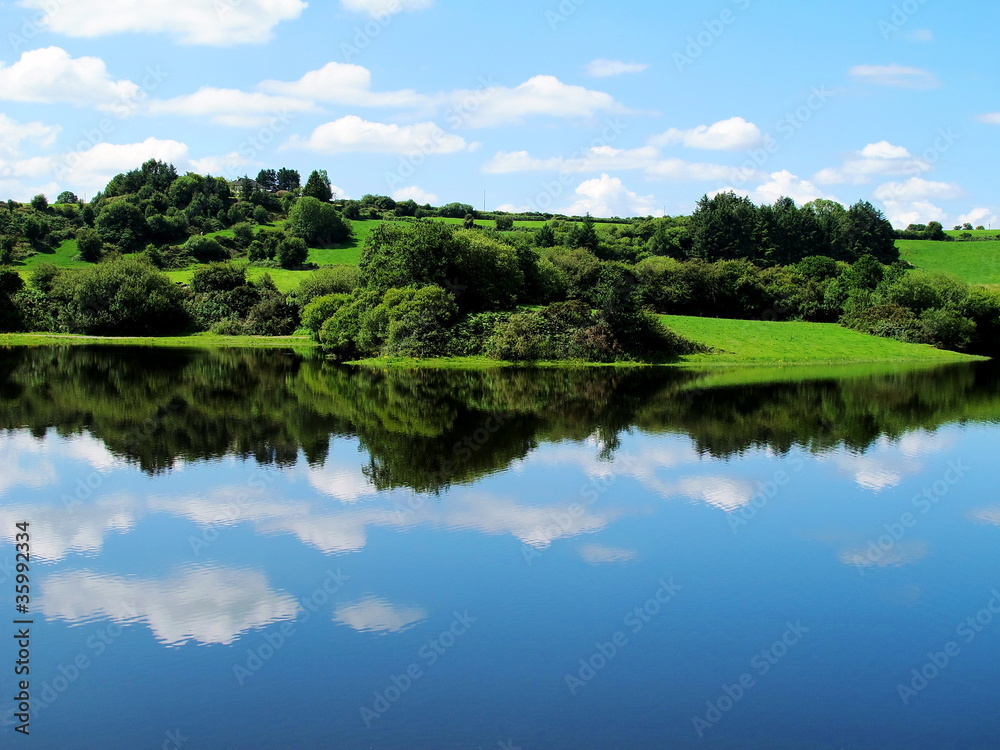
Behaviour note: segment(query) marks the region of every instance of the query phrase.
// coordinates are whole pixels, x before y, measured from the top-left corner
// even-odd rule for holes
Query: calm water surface
[[[286,352],[204,352],[43,348],[0,351],[0,614],[13,621],[15,523],[30,522],[32,553],[31,739],[13,731],[13,638],[0,640],[3,745],[48,748],[523,748],[995,748],[1000,727],[1000,500],[996,487],[1000,441],[1000,372],[991,364],[925,370],[641,371],[368,372],[333,367]]]

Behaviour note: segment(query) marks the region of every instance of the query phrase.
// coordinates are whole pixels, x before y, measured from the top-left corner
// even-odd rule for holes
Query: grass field
[[[970,234],[974,237],[994,237],[1000,235],[1000,229],[991,229],[989,230],[946,230],[944,234],[955,237],[958,237],[964,234]]]
[[[834,324],[750,321],[676,316],[660,316],[668,327],[687,338],[711,347],[717,353],[689,355],[682,357],[684,365],[719,365],[751,364],[755,365],[927,361],[942,362],[973,361],[979,358],[922,345],[909,344],[864,334]]]
[[[896,242],[902,258],[920,269],[931,271],[943,271],[952,273],[968,283],[988,285],[1000,285],[1000,241],[943,242],[924,240],[901,240]]]
[[[870,374],[868,363],[900,364],[913,363],[939,364],[972,361],[982,358],[866,335],[831,324],[787,322],[783,323],[674,316],[661,316],[665,323],[678,333],[715,349],[715,353],[683,356],[676,364],[688,366],[710,366],[757,365],[770,367],[767,377],[773,379],[781,365],[865,365],[857,374]],[[316,348],[309,337],[229,337],[205,333],[186,337],[154,338],[106,338],[49,334],[0,334],[0,346],[102,344],[183,347],[288,347],[307,350]],[[472,368],[495,367],[510,364],[476,357],[427,360],[401,359],[374,359],[364,361],[365,366]],[[579,367],[585,364],[580,362],[538,363],[547,366]],[[629,366],[628,362],[610,366]]]

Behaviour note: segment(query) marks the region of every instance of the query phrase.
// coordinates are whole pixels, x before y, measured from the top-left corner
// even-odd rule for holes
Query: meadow
[[[992,286],[1000,285],[1000,241],[943,242],[926,240],[899,240],[897,243],[902,259],[923,270],[932,271],[942,271],[951,273],[968,283]]]

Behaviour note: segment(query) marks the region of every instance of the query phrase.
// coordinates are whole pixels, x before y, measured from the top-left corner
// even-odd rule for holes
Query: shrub
[[[340,293],[321,296],[315,298],[302,309],[301,318],[302,326],[310,330],[317,340],[323,324],[351,299],[349,294]]]
[[[339,265],[322,267],[302,281],[293,293],[294,298],[298,304],[305,306],[318,297],[333,294],[348,294],[358,287],[360,276],[358,267]]]
[[[197,293],[220,292],[229,292],[247,284],[245,268],[231,263],[214,263],[207,266],[196,269],[192,277],[191,284],[192,290]]]
[[[920,322],[927,340],[939,347],[950,349],[965,350],[970,347],[976,332],[976,323],[952,309],[935,308],[926,310],[920,315]]]
[[[230,256],[228,251],[214,238],[203,236],[194,236],[189,239],[185,245],[185,250],[193,257],[200,262],[207,262],[228,260]]]
[[[296,237],[285,237],[280,243],[275,254],[275,258],[283,268],[293,268],[304,264],[308,256],[308,248],[304,239]]]
[[[859,302],[849,306],[840,320],[841,325],[865,333],[912,343],[928,343],[926,331],[912,311],[897,304],[879,304],[869,305]]]

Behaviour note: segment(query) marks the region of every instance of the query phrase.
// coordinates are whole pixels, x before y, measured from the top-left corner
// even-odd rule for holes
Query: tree
[[[845,236],[848,253],[854,258],[859,258],[866,254],[870,254],[883,264],[888,265],[899,259],[899,253],[895,244],[895,231],[890,223],[879,210],[867,201],[860,201],[849,209],[846,219],[846,229]]]
[[[332,193],[331,184],[328,176],[326,170],[314,170],[310,175],[305,186],[302,191],[303,197],[312,197],[317,199],[323,203],[329,203],[332,199]]]
[[[228,251],[213,237],[201,236],[192,236],[184,246],[186,251],[197,260],[201,262],[207,262],[228,260],[230,256]]]
[[[577,224],[572,227],[568,236],[567,242],[572,247],[585,249],[599,256],[599,239],[596,230],[594,219],[588,212],[584,218],[582,224]]]
[[[556,240],[555,233],[551,225],[547,223],[535,232],[535,244],[539,247],[554,247]]]
[[[711,198],[704,196],[699,202],[689,222],[692,240],[692,255],[710,262],[726,259],[755,259],[758,253],[759,218],[756,206],[747,198],[726,191]]]
[[[36,210],[42,212],[46,211],[48,208],[48,200],[44,194],[38,194],[33,197],[30,202],[31,207]]]
[[[497,231],[512,231],[514,227],[514,220],[512,216],[506,215],[496,216],[495,223],[495,227]]]
[[[230,292],[247,284],[245,267],[227,262],[223,263],[215,263],[196,269],[192,277],[191,284],[192,290],[197,293]]]
[[[311,196],[305,196],[296,201],[288,215],[288,227],[292,234],[305,240],[312,245],[318,245],[343,242],[350,238],[352,231],[350,226],[341,216],[333,205]]]
[[[259,225],[265,225],[270,223],[270,214],[265,207],[258,205],[253,209],[253,218],[255,223]]]
[[[272,169],[263,169],[257,174],[256,181],[262,190],[269,192],[275,192],[278,188],[278,179],[276,170]]]
[[[64,191],[56,198],[56,203],[61,204],[74,204],[79,203],[79,200],[75,193],[68,191]]]
[[[305,241],[298,237],[286,237],[279,245],[276,254],[276,259],[283,268],[292,268],[300,266],[307,260],[308,254],[308,247]]]
[[[250,245],[253,240],[254,233],[251,225],[246,222],[241,222],[233,225],[232,229],[235,241],[238,247],[245,250]]]
[[[100,260],[103,252],[103,242],[97,232],[91,228],[85,227],[77,233],[76,239],[81,259],[87,262],[95,263]]]
[[[284,167],[278,170],[276,177],[278,191],[285,191],[294,192],[300,189],[301,184],[300,173],[296,170],[288,169]]]
[[[95,221],[95,226],[97,233],[104,242],[115,245],[123,251],[130,252],[144,246],[149,230],[147,222],[143,214],[135,205],[124,200],[119,200],[106,204]]]

